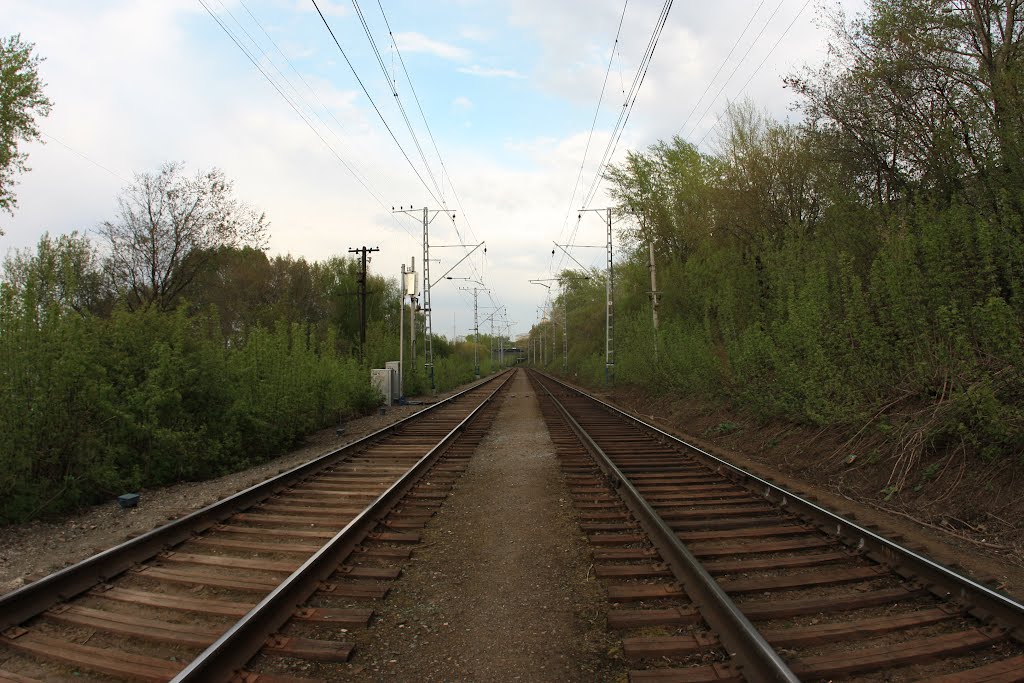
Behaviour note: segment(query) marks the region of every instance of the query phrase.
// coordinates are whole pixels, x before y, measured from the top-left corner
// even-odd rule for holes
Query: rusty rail
[[[438,457],[466,428],[486,405],[507,383],[512,376],[510,371],[501,383],[467,416],[413,466],[259,603],[189,664],[171,682],[186,683],[225,680],[237,669],[243,666],[258,651],[269,636],[278,630],[336,568],[429,468]]]

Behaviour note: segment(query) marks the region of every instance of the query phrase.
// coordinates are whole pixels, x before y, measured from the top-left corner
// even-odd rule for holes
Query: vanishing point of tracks
[[[639,683],[719,681],[937,681],[948,683],[1024,681],[1024,608],[1019,603],[552,379],[530,373],[580,525],[591,543],[595,572],[608,594],[608,627],[620,632],[630,680]],[[497,400],[515,371],[496,377],[357,442],[0,598],[0,681],[90,680],[308,682],[317,670],[306,663],[345,661],[352,652],[350,630],[367,626],[373,618],[372,601],[383,598],[402,563],[496,417]]]

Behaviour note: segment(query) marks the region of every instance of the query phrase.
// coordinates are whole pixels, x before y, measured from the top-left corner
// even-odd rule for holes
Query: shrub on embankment
[[[289,257],[268,258],[260,249],[220,249],[172,306],[129,305],[111,285],[89,239],[73,234],[41,239],[37,249],[9,254],[0,283],[0,524],[73,510],[135,489],[209,478],[248,467],[283,453],[314,431],[375,408],[381,401],[369,382],[370,369],[398,357],[397,283],[370,274],[368,304],[370,321],[363,361],[358,360],[357,265],[340,257],[313,263]],[[473,353],[466,343],[455,349],[442,337],[434,337],[437,390],[446,391],[473,379]],[[430,388],[422,368],[407,363],[406,394],[428,393]]]
[[[953,486],[979,468],[1019,467],[1024,444],[1024,92],[1019,86],[1024,60],[1017,40],[980,45],[973,37],[1021,21],[996,4],[976,13],[961,13],[952,2],[868,2],[864,13],[851,18],[835,14],[828,62],[787,78],[804,121],[775,121],[748,102],[728,106],[706,149],[679,137],[633,152],[606,173],[619,218],[615,287],[615,375],[617,383],[640,385],[650,392],[729,406],[752,420],[781,421],[834,430],[846,447],[820,457],[833,465],[866,447],[888,456],[886,495],[905,487],[915,467],[922,476],[947,469]],[[554,309],[556,337],[568,309],[569,373],[597,387],[604,383],[604,272],[594,270],[587,280],[567,271]],[[660,327],[652,327],[649,261],[652,244],[658,282]]]
[[[130,490],[212,477],[249,466],[279,454],[314,430],[337,422],[339,417],[369,409],[378,402],[370,392],[365,369],[355,360],[326,352],[320,344],[307,345],[299,325],[252,329],[243,340],[226,346],[214,313],[187,316],[183,309],[173,313],[116,311],[108,318],[49,309],[34,315],[6,289],[0,305],[0,356],[3,360],[0,388],[0,522],[21,521],[108,499]]]

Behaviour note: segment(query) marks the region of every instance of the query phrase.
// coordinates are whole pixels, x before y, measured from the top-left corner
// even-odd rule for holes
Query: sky
[[[422,208],[429,208],[433,325],[437,334],[464,336],[473,329],[473,287],[480,289],[478,318],[506,321],[513,336],[535,323],[552,291],[529,280],[550,278],[570,262],[551,243],[574,244],[571,255],[586,266],[605,267],[604,238],[603,214],[578,209],[604,209],[609,201],[598,167],[664,5],[657,0],[388,0],[71,0],[0,0],[0,35],[21,34],[45,60],[39,68],[54,109],[40,124],[43,140],[23,145],[31,170],[19,177],[15,215],[0,215],[0,253],[33,247],[43,233],[94,232],[102,221],[116,218],[117,197],[137,173],[155,172],[166,161],[182,161],[191,174],[217,166],[233,181],[236,196],[266,214],[271,224],[268,252],[320,260],[362,246],[377,247],[370,272],[397,278],[403,262],[423,271]],[[827,34],[820,0],[733,0],[698,2],[674,2],[612,160],[678,134],[706,151],[714,148],[715,122],[728,102],[746,97],[775,118],[799,118],[782,77],[824,59]],[[850,14],[861,10],[864,0],[827,0]]]

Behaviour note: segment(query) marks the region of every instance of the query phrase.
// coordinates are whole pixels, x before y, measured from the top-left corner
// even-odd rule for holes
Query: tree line
[[[42,237],[34,250],[15,251],[6,256],[0,287],[0,515],[0,521],[17,521],[67,510],[140,488],[211,477],[256,464],[295,446],[310,432],[374,409],[381,401],[369,385],[369,369],[398,358],[399,296],[397,280],[367,275],[367,344],[359,348],[358,262],[337,256],[314,262],[288,256],[269,257],[262,247],[269,226],[265,218],[234,198],[231,183],[217,170],[188,176],[181,164],[168,164],[155,173],[142,173],[120,196],[118,217],[101,225],[94,238],[82,233]],[[473,351],[435,338],[436,382],[444,390],[473,379]],[[430,391],[423,368],[406,366],[407,394]]]
[[[368,327],[365,347],[359,344],[359,263],[339,256],[317,261],[265,253],[269,224],[265,215],[236,198],[231,181],[218,168],[191,174],[182,163],[167,163],[156,171],[139,173],[118,197],[115,215],[90,232],[41,237],[36,248],[7,253],[0,284],[0,524],[58,513],[144,487],[211,477],[259,463],[296,445],[310,432],[374,409],[381,400],[369,385],[369,369],[399,357],[399,283],[370,273],[366,278]],[[34,46],[15,35],[0,40],[0,211],[14,212],[16,177],[29,169],[21,143],[41,139],[38,120],[48,115],[53,103],[45,96]],[[433,337],[435,388],[444,391],[474,378],[473,345]],[[405,387],[407,396],[431,391],[419,352],[419,364],[405,363]],[[492,372],[491,358],[483,358],[483,372]]]
[[[1024,166],[1023,3],[980,0],[870,0],[864,13],[851,18],[832,12],[829,59],[787,77],[803,118],[797,122],[773,120],[749,102],[732,103],[724,113],[714,147],[707,152],[678,137],[635,151],[606,174],[619,212],[628,218],[619,236],[624,255],[616,264],[616,379],[667,393],[727,403],[758,418],[843,428],[852,436],[847,449],[825,457],[842,458],[879,442],[891,465],[890,494],[952,462],[962,474],[971,463],[1018,463],[1024,444]],[[604,272],[594,271],[589,280],[568,271],[554,311],[558,322],[568,310],[571,373],[597,385],[604,377]],[[654,244],[662,322],[657,330],[652,325],[648,253]]]

